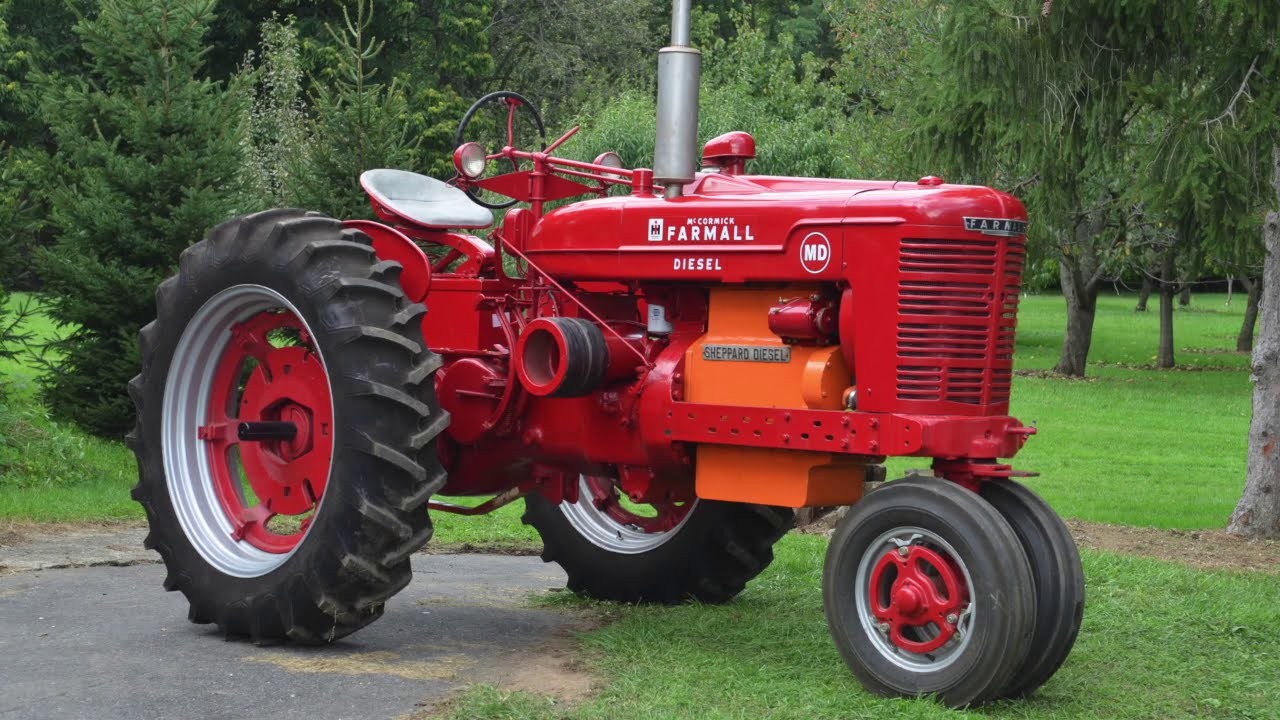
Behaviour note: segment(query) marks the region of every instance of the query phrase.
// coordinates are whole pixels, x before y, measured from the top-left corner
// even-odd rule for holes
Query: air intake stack
[[[692,0],[673,0],[672,34],[671,45],[659,51],[658,68],[657,127],[654,166],[654,180],[665,185],[668,200],[682,195],[683,184],[693,181],[697,167],[699,96],[701,56],[698,50],[690,46]]]

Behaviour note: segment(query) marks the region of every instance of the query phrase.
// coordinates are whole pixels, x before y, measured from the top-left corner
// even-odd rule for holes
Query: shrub
[[[289,204],[294,181],[291,171],[305,165],[309,129],[302,89],[303,74],[299,51],[298,31],[292,17],[282,21],[275,17],[262,25],[261,60],[257,68],[245,70],[243,86],[246,94],[241,143],[245,162],[243,173],[246,190],[253,194],[261,207],[279,207]],[[253,63],[250,56],[245,65]]]

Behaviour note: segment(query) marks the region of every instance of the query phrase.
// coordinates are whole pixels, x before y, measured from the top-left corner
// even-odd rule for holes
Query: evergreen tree
[[[95,0],[62,0],[52,3],[41,0],[0,0],[0,146],[0,202],[10,205],[13,211],[0,226],[0,283],[15,289],[34,289],[40,286],[32,265],[33,249],[51,245],[50,208],[46,191],[53,179],[52,138],[40,115],[39,105],[42,89],[37,81],[38,75],[78,70],[82,53],[72,29],[78,16],[96,5]]]
[[[0,141],[0,286],[12,280],[19,259],[17,251],[18,233],[13,225],[17,208],[16,187],[10,173],[11,150]],[[11,137],[12,128],[11,109],[19,103],[18,90],[19,86],[13,75],[20,60],[16,58],[3,14],[0,12],[0,138]],[[0,11],[4,10],[4,5],[0,5]]]
[[[52,412],[102,435],[121,435],[131,422],[132,407],[124,389],[139,363],[135,337],[140,327],[155,316],[153,293],[160,280],[171,273],[180,251],[236,209],[239,157],[236,97],[218,84],[200,77],[204,47],[202,39],[214,9],[212,0],[103,0],[98,16],[81,20],[75,27],[89,59],[82,75],[62,85],[50,82],[41,109],[55,137],[63,182],[52,191],[52,218],[58,234],[55,247],[39,253],[38,263],[50,295],[50,311],[55,319],[73,328],[53,369],[43,377],[44,395]]]
[[[343,23],[327,27],[336,48],[332,78],[317,85],[311,99],[314,125],[307,152],[297,157],[291,170],[290,191],[293,205],[323,212],[336,217],[368,216],[370,209],[358,181],[360,174],[367,169],[382,168],[412,169],[416,166],[418,139],[413,136],[408,101],[397,79],[385,84],[376,82],[374,62],[386,45],[369,33],[373,22],[372,1],[358,0],[353,14],[344,11]]]
[[[405,91],[411,135],[417,144],[418,170],[438,177],[450,177],[454,172],[452,157],[456,129],[467,108],[484,93],[498,88],[491,87],[494,65],[487,36],[493,13],[491,0],[437,0],[429,3],[409,2],[396,3],[399,13],[406,16],[395,25],[401,32],[387,35],[386,64],[392,78]]]
[[[17,223],[23,208],[17,180],[12,171],[12,150],[0,144],[0,286],[11,285],[13,281],[21,272],[25,264],[21,246],[21,231]]]
[[[82,61],[82,51],[72,29],[78,17],[90,11],[95,4],[94,0],[63,0],[56,2],[41,0],[0,0],[0,52],[0,137],[16,149],[46,145],[50,140],[47,128],[39,116],[34,76],[37,72],[56,72],[77,71]]]
[[[13,345],[17,338],[17,326],[8,311],[9,297],[5,291],[3,282],[0,282],[0,360],[12,357],[14,351]],[[16,213],[16,203],[4,184],[6,166],[0,166],[0,228],[9,227]],[[7,263],[12,265],[16,260],[12,255],[12,249],[7,241],[0,240],[0,281]],[[4,398],[4,375],[0,373],[0,411]],[[0,146],[0,153],[5,150]],[[0,25],[0,33],[4,27]]]

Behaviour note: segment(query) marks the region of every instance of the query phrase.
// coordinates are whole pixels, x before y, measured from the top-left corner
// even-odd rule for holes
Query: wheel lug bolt
[[[898,555],[905,557],[909,554],[909,549],[906,545],[898,548]]]
[[[946,616],[946,622],[952,625],[956,624],[958,621],[958,616],[953,613]]]

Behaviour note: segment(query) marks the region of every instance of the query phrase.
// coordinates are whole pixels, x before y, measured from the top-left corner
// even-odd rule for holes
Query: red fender
[[[413,302],[423,302],[430,288],[432,275],[429,260],[423,250],[412,240],[399,230],[377,222],[365,220],[348,220],[343,223],[344,227],[361,231],[372,239],[374,250],[379,258],[398,262],[404,267],[400,279],[401,286],[409,300]]]

